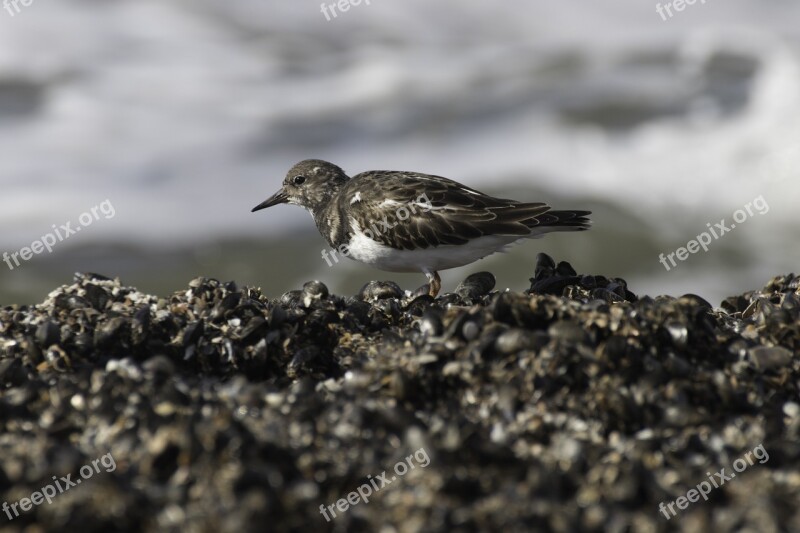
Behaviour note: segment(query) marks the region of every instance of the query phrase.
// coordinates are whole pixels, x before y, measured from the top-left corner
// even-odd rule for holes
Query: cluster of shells
[[[316,280],[272,300],[257,289],[200,277],[167,299],[151,296],[96,274],[80,274],[36,305],[0,308],[0,499],[10,503],[110,452],[118,466],[12,519],[8,527],[44,529],[222,531],[337,529],[417,531],[538,530],[638,531],[687,530],[800,530],[800,302],[800,276],[776,276],[763,289],[728,298],[717,308],[697,295],[636,297],[623,280],[579,274],[568,264],[540,254],[528,292],[496,291],[494,277],[486,272],[471,275],[452,292],[436,298],[404,291],[393,282],[369,282],[353,297],[338,297]],[[659,502],[669,503],[760,444],[770,456],[669,520],[659,510]],[[319,512],[423,447],[431,460],[329,521]]]

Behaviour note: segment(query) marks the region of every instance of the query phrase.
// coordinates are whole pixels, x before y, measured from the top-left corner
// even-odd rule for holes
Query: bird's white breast
[[[371,239],[362,233],[354,233],[348,243],[349,255],[352,259],[371,265],[383,270],[397,272],[438,271],[465,265],[498,251],[521,238],[517,236],[488,236],[474,239],[463,245],[444,245],[427,249],[405,250],[398,250],[375,241]]]

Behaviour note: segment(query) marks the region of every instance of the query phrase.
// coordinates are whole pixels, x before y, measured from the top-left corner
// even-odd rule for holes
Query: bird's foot
[[[425,273],[429,280],[428,289],[428,293],[431,297],[435,298],[438,294],[441,288],[441,279],[438,272],[427,272]]]

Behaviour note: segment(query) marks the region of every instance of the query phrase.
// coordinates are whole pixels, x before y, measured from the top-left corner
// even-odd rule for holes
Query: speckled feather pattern
[[[388,247],[399,250],[427,249],[444,245],[464,245],[482,236],[521,237],[529,237],[535,227],[543,228],[579,230],[588,228],[587,211],[552,211],[545,203],[525,203],[492,197],[443,177],[408,172],[388,171],[371,171],[359,174],[346,182],[339,192],[319,215],[328,229],[326,238],[333,247],[348,243],[355,234],[370,228],[377,228],[372,239]],[[386,223],[394,225],[390,231],[386,231]]]
[[[549,232],[586,230],[589,226],[588,211],[555,211],[542,202],[527,203],[493,197],[444,177],[412,172],[378,170],[365,172],[349,178],[340,167],[322,160],[305,160],[293,166],[287,174],[280,191],[253,209],[257,210],[281,203],[289,203],[301,206],[310,211],[321,234],[334,250],[342,251],[342,246],[348,246],[348,257],[384,270],[401,272],[420,271],[426,274],[434,287],[439,283],[437,271],[468,264],[505,248],[522,239],[539,237]]]

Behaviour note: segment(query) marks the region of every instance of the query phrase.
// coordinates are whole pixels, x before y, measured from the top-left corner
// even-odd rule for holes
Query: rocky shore
[[[340,298],[316,281],[274,299],[257,289],[200,277],[169,297],[150,296],[102,275],[81,274],[37,305],[0,308],[0,499],[0,531],[545,531],[800,531],[800,276],[778,275],[763,288],[726,299],[718,308],[696,295],[637,297],[622,280],[576,273],[571,266],[540,255],[528,292],[498,292],[493,275],[478,272],[438,299],[406,293],[392,282],[369,282],[356,296]],[[33,494],[69,475],[80,481],[37,505]]]

